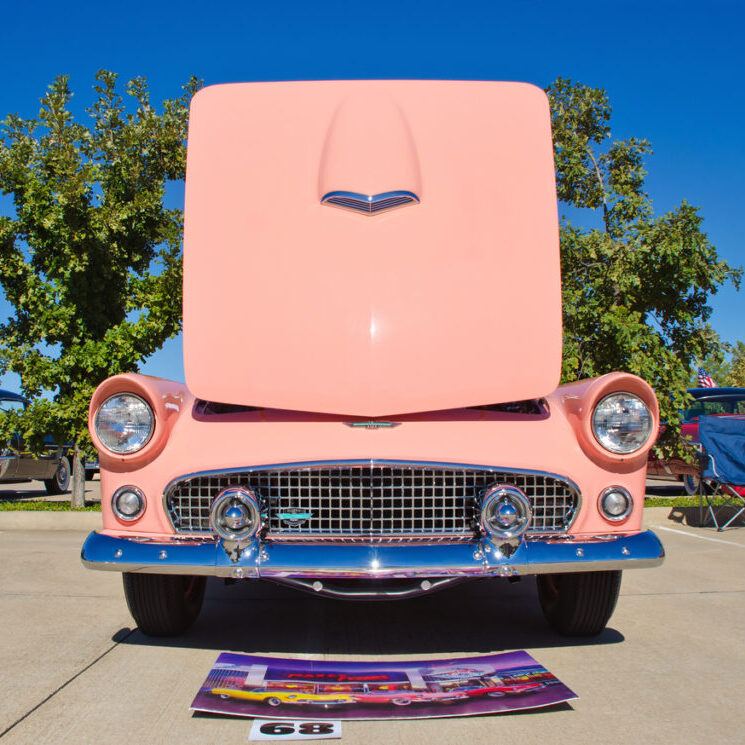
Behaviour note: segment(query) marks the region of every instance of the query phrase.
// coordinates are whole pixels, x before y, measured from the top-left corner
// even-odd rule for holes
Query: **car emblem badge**
[[[400,426],[401,422],[381,421],[376,421],[366,421],[344,422],[345,425],[357,429],[379,429],[392,428]]]
[[[282,522],[290,527],[299,527],[305,523],[309,519],[313,517],[314,513],[305,511],[300,508],[289,508],[277,515]]]

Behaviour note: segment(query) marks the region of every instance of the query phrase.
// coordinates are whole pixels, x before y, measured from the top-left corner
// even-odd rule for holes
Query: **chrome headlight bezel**
[[[144,514],[146,507],[146,499],[142,490],[134,486],[129,485],[121,487],[115,491],[112,497],[111,502],[112,509],[116,517],[123,522],[130,523],[136,521]],[[119,506],[119,498],[126,493],[133,493],[139,502],[139,509],[133,514],[128,514],[122,511]]]
[[[107,397],[97,409],[94,420],[95,435],[103,447],[114,454],[126,456],[134,454],[142,450],[152,439],[155,429],[155,414],[153,408],[146,399],[134,393],[123,391]],[[115,399],[131,399],[138,404],[144,406],[148,421],[146,427],[146,431],[134,440],[134,444],[125,447],[117,446],[102,427],[101,419],[107,407],[112,405]]]
[[[598,509],[601,515],[607,520],[615,523],[624,521],[631,513],[634,506],[632,497],[628,490],[620,486],[611,486],[604,489],[600,494],[598,498]],[[607,511],[605,507],[605,501],[607,497],[614,493],[620,494],[626,499],[626,507],[623,512],[615,515]]]
[[[631,455],[642,449],[649,441],[653,431],[654,417],[648,404],[639,395],[625,391],[615,391],[606,395],[595,404],[591,417],[591,429],[596,442],[605,450],[615,455]],[[620,421],[622,413],[617,412],[615,426],[607,427],[607,419],[614,414],[607,409],[614,404],[624,409],[623,414],[629,415],[626,422]],[[625,399],[625,407],[621,402]],[[630,411],[633,406],[634,412]]]
[[[239,542],[251,541],[262,528],[262,520],[261,509],[258,497],[252,490],[240,485],[234,485],[226,488],[219,493],[211,505],[209,518],[211,530],[224,540]],[[231,510],[239,511],[233,516],[229,515]]]
[[[523,492],[512,484],[498,484],[488,488],[481,498],[481,506],[480,525],[482,533],[490,538],[507,541],[521,537],[530,527],[532,520],[532,508],[529,500]],[[508,518],[501,523],[499,512],[501,508],[509,509]]]

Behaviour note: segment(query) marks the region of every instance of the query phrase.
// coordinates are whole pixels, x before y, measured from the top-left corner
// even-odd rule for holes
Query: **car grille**
[[[569,482],[552,475],[474,467],[365,461],[356,463],[270,467],[191,475],[170,484],[165,496],[166,510],[177,533],[211,533],[209,522],[210,506],[219,493],[228,486],[244,485],[260,497],[265,515],[266,539],[273,540],[333,539],[341,540],[386,540],[407,539],[472,540],[477,533],[479,493],[489,486],[498,483],[514,484],[526,494],[533,508],[533,518],[529,534],[553,534],[566,532],[573,519],[579,502],[579,493]]]

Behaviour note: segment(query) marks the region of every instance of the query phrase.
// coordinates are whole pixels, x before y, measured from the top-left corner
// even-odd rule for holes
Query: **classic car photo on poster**
[[[577,696],[526,652],[520,651],[487,656],[439,660],[355,662],[301,660],[226,653],[220,655],[194,700],[190,709],[207,712],[260,718],[369,719],[453,717],[544,707],[573,699]]]

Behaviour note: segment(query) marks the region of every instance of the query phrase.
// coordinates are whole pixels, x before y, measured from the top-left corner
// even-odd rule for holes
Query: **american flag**
[[[699,367],[698,372],[698,388],[713,388],[717,386],[712,378],[706,371],[703,367]]]

